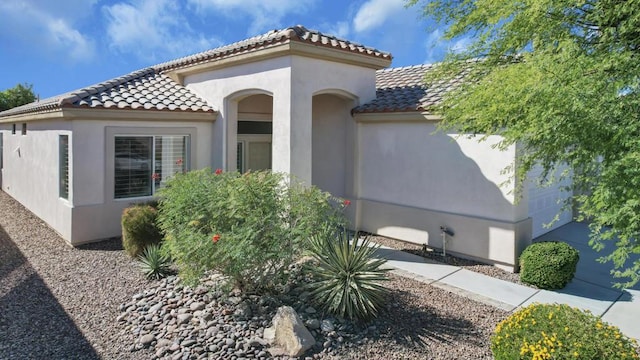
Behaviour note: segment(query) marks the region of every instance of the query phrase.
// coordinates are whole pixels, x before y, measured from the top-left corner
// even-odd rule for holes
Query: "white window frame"
[[[115,198],[115,136],[121,136],[185,136],[189,136],[188,147],[186,151],[187,157],[187,169],[193,169],[197,162],[197,134],[198,129],[194,126],[190,127],[185,126],[179,127],[138,127],[116,126],[106,126],[104,131],[105,137],[106,150],[104,153],[105,174],[104,193],[109,202],[124,202],[128,203],[147,200],[153,197],[153,195],[147,196],[120,198]]]
[[[115,149],[115,143],[117,138],[151,138],[151,157],[150,161],[151,165],[151,176],[157,173],[157,169],[156,146],[158,138],[171,136],[182,137],[186,139],[183,160],[183,165],[186,172],[190,169],[190,135],[178,134],[177,135],[171,134],[156,134],[152,135],[140,134],[129,134],[125,135],[115,135],[113,139]],[[127,199],[146,198],[154,196],[157,190],[162,186],[162,182],[168,180],[168,178],[164,179],[159,183],[152,178],[148,179],[151,181],[151,193],[148,195],[140,195],[116,197],[115,190],[115,153],[114,155],[113,179],[114,183],[114,199],[117,200]]]
[[[68,201],[70,196],[71,189],[70,184],[71,163],[70,148],[70,138],[69,134],[60,134],[58,137],[58,149],[59,157],[58,162],[59,180],[58,178],[59,184],[58,188],[59,192],[59,198],[63,199]],[[63,149],[62,147],[63,143],[62,139],[66,137],[66,147],[65,151],[66,159],[63,159]],[[63,184],[66,184],[66,196],[63,196]],[[66,173],[64,172],[63,165],[63,160],[66,160]],[[63,176],[66,176],[66,179],[63,179]]]

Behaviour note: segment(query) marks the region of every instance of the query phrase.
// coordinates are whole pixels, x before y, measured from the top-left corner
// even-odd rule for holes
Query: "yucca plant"
[[[386,300],[388,289],[379,283],[387,279],[386,274],[389,270],[382,267],[385,263],[384,259],[374,258],[374,253],[379,246],[373,246],[368,236],[361,241],[345,231],[335,233],[326,233],[317,235],[312,238],[312,255],[315,261],[311,262],[307,269],[311,272],[313,279],[309,286],[312,300],[325,311],[344,318],[363,320],[368,320],[377,317]]]
[[[138,265],[148,279],[158,279],[166,277],[171,272],[170,265],[170,260],[168,256],[162,252],[160,244],[151,244],[146,247],[142,253],[138,257]]]

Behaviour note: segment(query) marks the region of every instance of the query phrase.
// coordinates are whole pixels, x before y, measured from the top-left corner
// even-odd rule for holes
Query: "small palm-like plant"
[[[372,246],[368,237],[360,241],[345,231],[337,233],[327,233],[314,236],[312,240],[312,255],[315,260],[309,267],[314,279],[309,285],[312,299],[324,310],[335,315],[351,319],[368,320],[377,316],[384,304],[389,290],[379,283],[387,280],[386,273],[390,270],[382,268],[386,260],[374,258],[374,253],[379,246]]]
[[[151,244],[146,247],[142,253],[138,257],[139,267],[148,279],[158,279],[166,277],[171,272],[170,265],[170,260],[168,256],[162,252],[160,244]]]

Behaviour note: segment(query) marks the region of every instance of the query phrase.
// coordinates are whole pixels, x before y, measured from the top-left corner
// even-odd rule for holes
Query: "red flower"
[[[153,173],[152,175],[152,179],[155,180],[153,181],[160,180],[161,176],[159,173]]]
[[[215,170],[215,174],[217,175],[220,175],[223,171],[223,170],[219,168]]]
[[[343,203],[344,206],[346,207],[350,205],[351,203],[351,201],[349,200],[344,200]]]
[[[182,165],[183,164],[183,160],[184,159],[180,158],[176,160],[176,164],[178,165]]]
[[[213,243],[217,243],[220,239],[220,235],[218,234],[216,234],[212,236],[212,241]]]

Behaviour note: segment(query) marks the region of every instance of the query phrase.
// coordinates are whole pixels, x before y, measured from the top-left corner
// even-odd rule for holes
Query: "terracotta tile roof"
[[[392,60],[392,54],[369,47],[330,35],[324,34],[315,30],[310,30],[301,25],[297,25],[281,30],[274,30],[261,35],[210,50],[181,58],[160,64],[153,67],[159,70],[164,71],[191,66],[240,54],[268,48],[289,42],[294,41],[313,44],[317,46],[322,46],[354,53],[358,53],[370,56]]]
[[[442,81],[435,84],[428,88],[424,85],[424,78],[426,73],[435,68],[433,64],[412,66],[386,69],[377,71],[376,76],[376,99],[355,108],[352,112],[359,113],[429,111],[430,108],[440,102],[443,94],[453,88],[463,80],[463,74],[449,81]]]
[[[148,68],[75,91],[17,107],[0,113],[0,117],[30,113],[38,113],[51,111],[63,108],[92,108],[142,110],[172,111],[211,112],[215,111],[205,101],[186,88],[180,85],[165,75],[158,73],[154,68]]]

